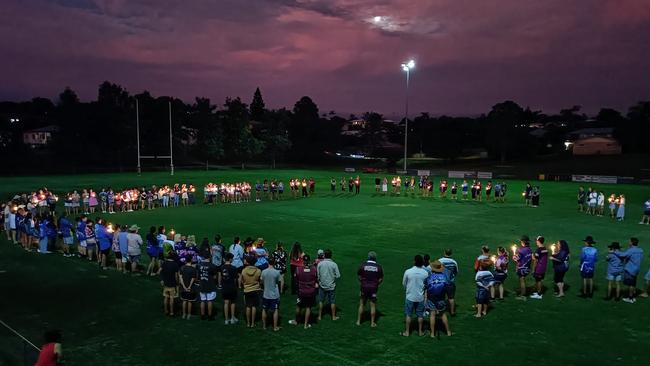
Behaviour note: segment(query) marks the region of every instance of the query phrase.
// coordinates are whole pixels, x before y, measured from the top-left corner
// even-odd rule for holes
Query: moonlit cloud
[[[147,88],[155,95],[176,95],[190,102],[195,96],[207,96],[219,104],[228,96],[240,96],[247,100],[258,85],[270,107],[291,106],[302,95],[311,95],[322,109],[356,113],[371,109],[387,114],[401,112],[403,99],[403,75],[398,67],[402,61],[415,57],[418,67],[413,71],[411,109],[415,112],[473,114],[487,111],[494,104],[508,98],[550,112],[578,103],[591,112],[603,105],[621,109],[648,97],[650,48],[650,2],[643,0],[594,0],[581,2],[517,0],[490,2],[464,0],[222,0],[5,0],[0,15],[0,46],[3,51],[0,66],[4,77],[0,89],[1,99],[23,99],[38,95],[54,98],[66,84],[78,91],[82,99],[95,99],[98,84],[107,79],[123,85],[135,93]]]

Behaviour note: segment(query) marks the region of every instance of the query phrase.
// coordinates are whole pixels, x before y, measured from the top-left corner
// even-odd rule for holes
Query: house
[[[604,137],[611,138],[614,132],[614,128],[585,128],[573,131],[568,134],[568,140],[572,141],[594,137]]]
[[[25,131],[23,133],[23,143],[32,147],[43,146],[48,145],[52,140],[53,134],[58,131],[58,126],[53,125],[49,125],[44,127]]]
[[[586,138],[578,139],[573,144],[573,155],[618,155],[622,153],[622,146],[617,139],[609,137],[588,137]]]

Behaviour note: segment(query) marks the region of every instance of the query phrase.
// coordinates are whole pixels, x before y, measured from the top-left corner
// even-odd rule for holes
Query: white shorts
[[[66,245],[73,245],[73,240],[72,236],[68,237],[63,237],[63,243]]]
[[[127,256],[125,256],[123,255],[121,259],[122,264],[123,263],[127,263],[128,261],[128,260]]]
[[[88,247],[87,246],[86,240],[81,240],[80,242],[80,246],[84,248]]]
[[[212,292],[206,293],[201,292],[199,293],[200,297],[200,300],[203,301],[213,301],[216,297],[216,292]]]

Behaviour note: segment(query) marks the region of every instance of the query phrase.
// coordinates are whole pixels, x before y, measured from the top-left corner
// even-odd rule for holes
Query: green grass
[[[541,208],[523,208],[520,193],[525,182],[509,181],[509,202],[504,204],[445,201],[415,197],[374,197],[373,176],[365,175],[360,197],[329,193],[329,177],[341,172],[307,171],[220,171],[216,172],[179,172],[173,178],[161,173],[63,176],[8,178],[0,180],[0,195],[34,189],[44,184],[56,192],[84,186],[157,184],[177,181],[192,182],[201,187],[204,182],[270,177],[313,176],[317,181],[317,194],[314,198],[210,207],[201,206],[112,215],[111,221],[132,224],[173,226],[177,232],[212,237],[218,233],[229,240],[234,236],[262,236],[270,243],[299,241],[312,256],[318,248],[331,248],[343,274],[336,290],[341,319],[335,323],[327,317],[307,331],[285,324],[293,315],[295,298],[284,294],[281,305],[282,330],[278,333],[247,329],[242,325],[224,327],[222,321],[208,322],[163,318],[160,285],[154,280],[99,270],[94,264],[55,255],[41,256],[10,246],[3,238],[0,242],[0,318],[37,343],[43,330],[54,326],[63,330],[68,365],[106,365],[257,364],[364,365],[440,363],[462,365],[515,363],[582,365],[605,364],[637,364],[646,357],[650,336],[650,300],[640,299],[635,305],[603,301],[605,265],[602,261],[597,266],[595,299],[579,299],[578,255],[584,235],[594,235],[602,258],[610,241],[627,242],[628,237],[637,236],[645,250],[650,249],[650,227],[638,225],[642,203],[650,194],[648,186],[601,186],[607,192],[626,193],[628,219],[624,224],[575,212],[576,183],[541,182]],[[566,298],[559,300],[547,295],[542,301],[518,302],[511,295],[517,281],[511,276],[505,284],[509,292],[506,301],[494,304],[485,319],[473,319],[473,261],[482,245],[509,245],[522,234],[545,236],[548,241],[567,239],[574,259],[566,280],[571,287]],[[403,291],[400,278],[416,253],[429,253],[436,258],[446,246],[453,248],[460,267],[457,292],[458,316],[450,320],[455,336],[438,340],[413,336],[407,339],[397,336],[403,325]],[[369,250],[375,250],[385,271],[385,280],[379,291],[379,328],[355,327],[358,287],[355,272]],[[18,341],[5,331],[0,329],[0,364],[14,365]],[[642,275],[650,262],[645,258]],[[217,315],[222,315],[220,302]]]

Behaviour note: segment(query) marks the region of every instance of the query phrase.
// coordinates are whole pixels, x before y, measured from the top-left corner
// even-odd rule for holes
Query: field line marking
[[[309,345],[302,343],[290,338],[284,337],[283,335],[275,333],[270,333],[273,335],[284,339],[288,342],[302,347],[307,348],[322,355],[337,359],[337,360],[342,361],[351,365],[361,366],[362,364],[344,357],[338,355],[333,353],[327,352],[320,348]]]

